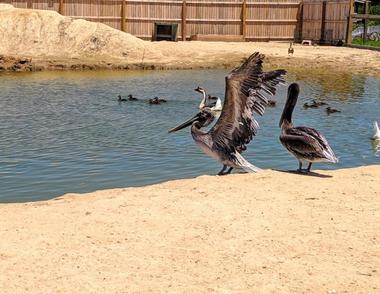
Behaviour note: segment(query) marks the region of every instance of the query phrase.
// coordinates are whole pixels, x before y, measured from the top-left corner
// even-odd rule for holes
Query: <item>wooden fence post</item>
[[[59,3],[59,9],[58,10],[59,14],[64,15],[63,11],[64,13],[64,0],[60,0]]]
[[[347,18],[347,23],[346,40],[346,44],[351,44],[352,42],[352,15],[354,12],[354,0],[350,0],[349,15]]]
[[[183,1],[182,4],[182,18],[181,27],[182,37],[182,41],[186,41],[186,18],[187,14],[186,7],[186,1]]]
[[[241,36],[242,34],[244,41],[246,38],[246,23],[247,13],[246,4],[246,0],[243,0],[242,4],[241,15]]]
[[[327,1],[323,1],[322,4],[322,10],[321,25],[321,29],[320,42],[325,42],[325,29],[326,23],[325,25],[326,19],[326,13]]]
[[[364,46],[367,40],[368,23],[368,19],[366,18],[364,18],[363,36],[362,43],[363,41],[363,44]],[[366,0],[364,5],[365,5],[364,9],[364,13],[366,17],[367,17],[367,16],[369,12],[369,2],[370,1]]]
[[[121,15],[121,29],[124,33],[126,30],[126,0],[122,0]]]
[[[298,25],[298,39],[301,43],[303,39],[303,0],[302,0],[299,5],[298,13],[297,17]]]

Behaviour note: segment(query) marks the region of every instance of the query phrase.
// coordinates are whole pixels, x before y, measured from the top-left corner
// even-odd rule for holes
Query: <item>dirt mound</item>
[[[17,9],[10,5],[6,4],[0,4],[0,39],[6,41],[0,43],[0,54],[11,56],[20,55],[37,58],[74,59],[89,59],[94,58],[102,60],[116,59],[127,63],[142,60],[146,46],[146,42],[131,35],[112,28],[100,23],[91,22],[80,19],[76,20],[69,17],[65,17],[53,11],[22,9]]]

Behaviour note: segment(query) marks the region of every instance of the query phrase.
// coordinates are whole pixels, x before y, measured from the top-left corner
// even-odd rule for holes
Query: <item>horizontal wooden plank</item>
[[[293,40],[294,38],[294,36],[246,36],[246,39],[253,40],[271,40]]]
[[[182,1],[172,1],[168,0],[152,1],[146,0],[142,1],[138,0],[126,0],[126,5],[131,4],[150,4],[154,5],[169,4],[181,6],[182,5]]]
[[[126,21],[144,21],[161,22],[173,22],[178,23],[176,22],[181,22],[181,19],[179,18],[154,18],[136,17],[126,17]]]
[[[126,21],[132,21],[130,22],[136,21],[167,22],[181,22],[181,18],[156,18],[134,17],[126,17]],[[240,23],[242,19],[186,19],[187,22],[192,23]],[[247,19],[246,22],[249,23],[296,23],[299,22],[295,19]],[[120,20],[122,17],[104,16],[73,16],[71,17],[77,19],[100,20]]]
[[[298,2],[247,2],[246,5],[249,6],[298,6],[300,5],[300,1],[296,1]]]
[[[245,41],[243,35],[232,35],[204,34],[195,34],[190,37],[190,40],[199,41],[215,41],[234,42],[241,42]]]
[[[376,15],[364,14],[355,14],[351,15],[353,17],[351,18],[362,19],[367,19],[376,20],[380,20],[380,15]]]
[[[296,23],[299,21],[296,19],[247,19],[246,22],[249,23]]]
[[[186,1],[186,4],[189,5],[208,6],[212,5],[219,6],[241,6],[243,2],[220,1]],[[154,5],[165,4],[182,5],[182,1],[161,0],[157,1],[142,0],[126,0],[126,5],[131,4],[152,4]],[[298,6],[300,3],[300,1],[296,1],[294,2],[247,2],[246,5],[249,6]]]

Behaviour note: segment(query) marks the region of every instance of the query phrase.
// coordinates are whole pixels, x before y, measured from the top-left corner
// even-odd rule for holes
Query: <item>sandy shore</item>
[[[238,174],[222,177],[202,176],[194,179],[173,181],[147,187],[107,190],[81,195],[70,194],[51,201],[20,204],[0,204],[0,287],[2,293],[295,293],[380,293],[380,180],[380,165],[332,171],[317,171],[321,176],[307,176],[269,170],[258,174]]]
[[[153,42],[141,40],[133,36],[102,24],[63,16],[51,11],[24,9],[17,9],[10,5],[0,3],[0,67],[0,71],[72,70],[93,69],[188,69],[232,67],[240,63],[242,59],[257,51],[266,54],[266,67],[281,67],[293,70],[302,69],[349,72],[369,75],[380,76],[380,52],[368,50],[343,47],[321,46],[307,46],[295,45],[295,51],[293,56],[288,56],[289,43],[264,43],[244,42],[236,43],[214,42]]]

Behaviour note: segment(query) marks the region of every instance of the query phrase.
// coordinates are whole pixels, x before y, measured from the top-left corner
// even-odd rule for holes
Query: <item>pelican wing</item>
[[[324,158],[328,159],[333,162],[337,162],[337,159],[327,141],[322,134],[321,134],[316,130],[312,128],[306,127],[296,127],[287,130],[285,134],[280,137],[281,141],[285,144],[293,151],[298,154],[301,154],[306,157],[313,157]]]
[[[276,86],[280,83],[284,83],[285,70],[277,70],[269,72],[262,72],[262,65],[265,56],[256,52],[249,57],[241,66],[234,69],[226,78],[226,85],[224,105],[220,117],[215,125],[209,132],[217,149],[222,149],[229,153],[237,151],[245,150],[245,145],[249,143],[256,134],[259,127],[258,123],[253,117],[253,111],[262,116],[268,101],[264,94],[274,95],[276,91]]]

